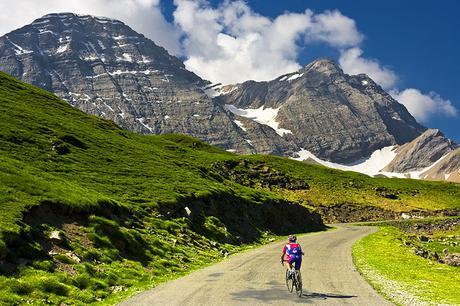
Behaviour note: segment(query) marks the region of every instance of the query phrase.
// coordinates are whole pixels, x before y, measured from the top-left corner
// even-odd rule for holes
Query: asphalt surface
[[[352,262],[351,249],[354,242],[375,231],[375,228],[344,225],[339,225],[337,230],[311,234],[299,237],[299,241],[305,254],[301,270],[303,282],[303,296],[300,298],[293,293],[289,293],[285,284],[285,269],[278,263],[284,242],[275,242],[255,249],[231,256],[226,260],[139,294],[125,301],[119,305],[255,305],[290,305],[297,304],[326,305],[393,305],[377,294],[356,270]]]

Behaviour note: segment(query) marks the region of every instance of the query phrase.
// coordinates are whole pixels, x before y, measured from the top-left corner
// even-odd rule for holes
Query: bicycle
[[[294,288],[296,289],[296,293],[300,298],[302,295],[302,282],[301,278],[300,271],[295,269],[295,267],[291,267],[291,270],[287,269],[286,270],[286,285],[289,292],[292,293]]]

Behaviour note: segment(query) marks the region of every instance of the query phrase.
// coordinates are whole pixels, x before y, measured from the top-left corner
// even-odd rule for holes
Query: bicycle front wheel
[[[293,291],[293,277],[289,277],[289,270],[286,270],[286,284],[288,291],[292,293]]]

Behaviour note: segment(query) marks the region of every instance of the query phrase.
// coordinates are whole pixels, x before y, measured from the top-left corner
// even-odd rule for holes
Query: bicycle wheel
[[[293,291],[293,277],[289,278],[289,270],[286,270],[286,284],[288,291],[292,293]]]
[[[300,297],[302,297],[302,282],[301,277],[298,271],[296,271],[295,274],[295,282],[296,294]]]

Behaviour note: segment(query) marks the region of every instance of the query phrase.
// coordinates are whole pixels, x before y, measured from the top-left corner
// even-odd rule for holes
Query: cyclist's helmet
[[[288,239],[290,243],[291,242],[296,242],[297,238],[295,235],[289,235]]]

